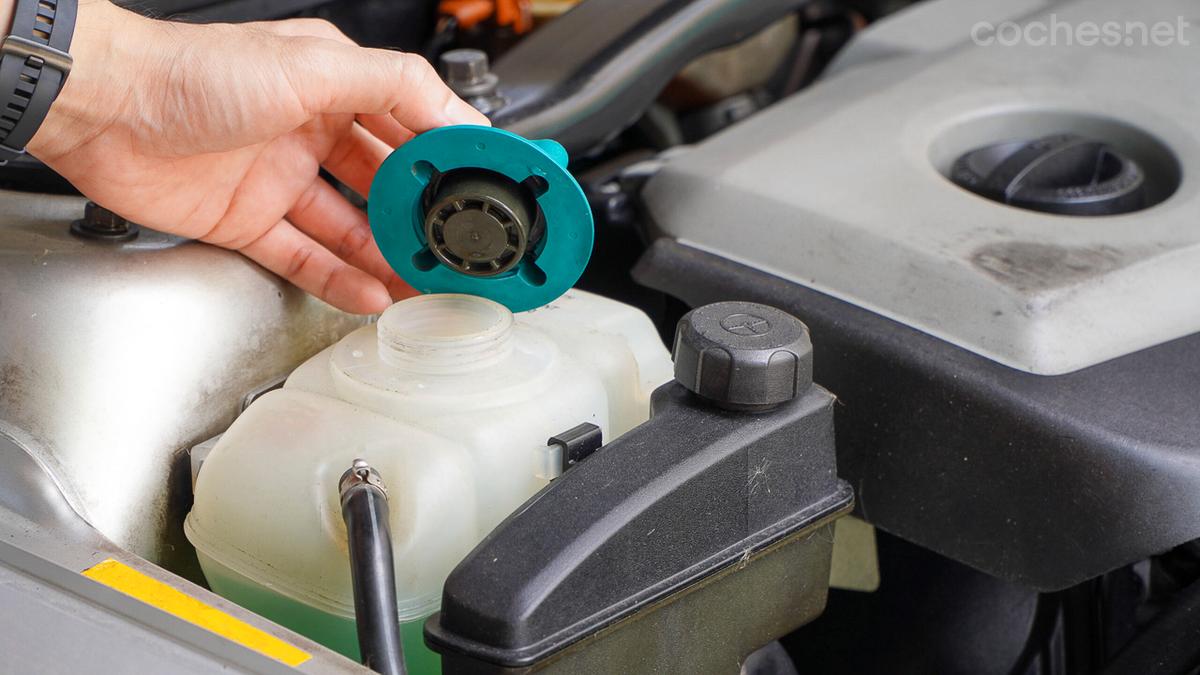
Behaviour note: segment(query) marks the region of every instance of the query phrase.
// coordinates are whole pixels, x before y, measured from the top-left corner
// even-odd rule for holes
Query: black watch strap
[[[24,148],[45,119],[51,104],[58,95],[71,69],[72,60],[68,52],[73,35],[78,0],[17,0],[11,31],[0,43],[0,160],[6,161],[24,153]]]

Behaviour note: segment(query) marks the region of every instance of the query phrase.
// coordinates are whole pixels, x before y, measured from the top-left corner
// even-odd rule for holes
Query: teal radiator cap
[[[420,134],[393,152],[383,163],[372,182],[368,202],[368,218],[376,241],[388,263],[402,279],[422,293],[463,293],[489,298],[516,312],[536,308],[552,302],[577,282],[590,258],[594,236],[592,215],[583,191],[567,169],[568,156],[563,147],[553,140],[531,140],[497,128],[463,125],[439,128]]]

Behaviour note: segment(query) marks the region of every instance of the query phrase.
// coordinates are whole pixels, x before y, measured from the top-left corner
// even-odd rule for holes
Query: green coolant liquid
[[[352,619],[324,612],[233,576],[214,576],[209,581],[213,591],[235,603],[319,643],[357,662],[361,662],[355,623]],[[440,656],[425,646],[423,638],[423,626],[426,616],[401,623],[401,634],[407,670],[410,675],[441,675]]]

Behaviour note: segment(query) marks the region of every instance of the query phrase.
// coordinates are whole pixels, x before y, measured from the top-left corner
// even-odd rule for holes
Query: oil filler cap
[[[553,140],[529,140],[501,129],[461,124],[432,130],[410,140],[387,157],[373,180],[368,201],[368,216],[375,239],[386,260],[399,276],[422,293],[463,293],[491,299],[516,312],[537,308],[557,299],[579,279],[590,257],[594,238],[592,214],[582,189],[567,170],[568,154]]]
[[[994,201],[1025,209],[1061,215],[1084,216],[1120,215],[1145,208],[1149,205],[1146,175],[1140,165],[1107,143],[1073,134],[1056,134],[1028,141],[1010,141],[977,148],[961,156],[951,169],[951,180],[961,187]]]
[[[767,409],[789,401],[806,391],[812,384],[812,346],[807,327],[794,316],[770,306],[746,302],[719,302],[695,309],[682,316],[677,328],[673,350],[675,377],[684,387],[724,408],[739,410]]]

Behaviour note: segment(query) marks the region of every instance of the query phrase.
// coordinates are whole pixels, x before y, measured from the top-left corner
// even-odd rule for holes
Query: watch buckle
[[[68,53],[20,36],[10,34],[0,41],[0,54],[17,56],[27,59],[32,58],[40,61],[42,67],[49,67],[62,73],[64,76],[70,72],[74,60]]]

